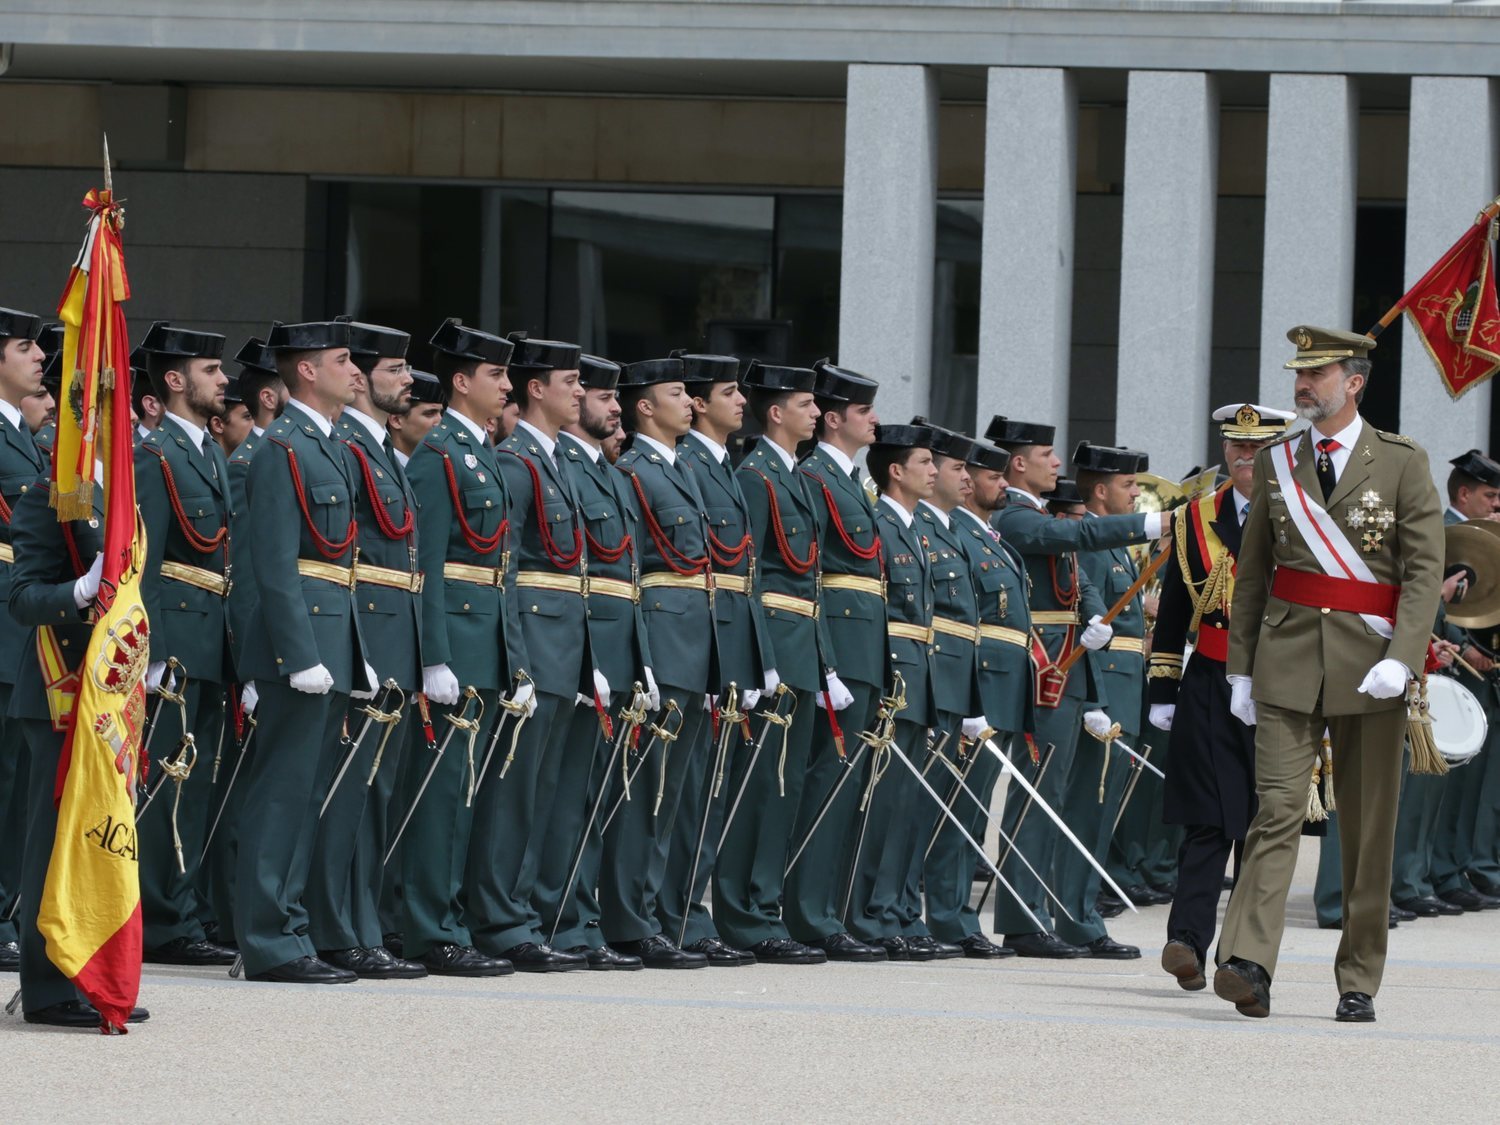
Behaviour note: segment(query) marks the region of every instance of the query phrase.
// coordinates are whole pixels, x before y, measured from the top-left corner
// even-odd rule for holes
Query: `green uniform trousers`
[[[387,740],[372,782],[368,772],[345,782],[368,788],[365,810],[358,827],[351,870],[350,913],[357,946],[370,948],[383,944],[387,920],[381,913],[381,899],[386,872],[383,858],[403,810],[395,805],[394,798],[409,728],[421,725],[414,719],[414,708],[409,706]],[[368,738],[377,752],[385,732],[379,725],[372,725]],[[399,870],[399,864],[393,859],[392,867]],[[373,759],[369,768],[376,769]]]
[[[926,922],[932,936],[941,941],[955,943],[984,931],[971,902],[977,857],[972,847],[945,817],[935,831],[922,841],[923,847],[931,846],[924,861],[923,878],[926,902]],[[960,729],[955,728],[944,752],[965,775],[965,784],[984,807],[963,791],[950,773],[939,766],[929,771],[929,778],[970,836],[977,842],[984,843],[994,788],[1001,774],[1001,763],[981,745],[968,747],[968,757],[961,762],[956,755]],[[991,739],[1003,749],[1011,736],[998,732]]]
[[[1216,960],[1238,957],[1260,964],[1273,978],[1285,923],[1286,901],[1300,843],[1307,802],[1308,780],[1326,726],[1333,746],[1343,891],[1343,932],[1334,964],[1338,992],[1377,993],[1385,964],[1394,831],[1400,787],[1405,720],[1400,708],[1363,715],[1328,716],[1297,712],[1260,703],[1256,739],[1256,786],[1260,806],[1250,828],[1240,877],[1227,908]]]
[[[1143,770],[1112,838],[1105,865],[1112,879],[1123,888],[1136,884],[1166,885],[1175,881],[1176,860],[1183,833],[1182,826],[1163,824],[1163,781],[1148,770]],[[1153,746],[1150,763],[1166,774],[1170,758],[1169,733],[1147,725],[1135,748],[1143,754],[1147,745]]]
[[[849,903],[846,918],[848,933],[865,942],[902,935],[907,918],[903,913],[903,901],[921,824],[931,827],[927,811],[934,807],[911,772],[892,753],[887,761],[871,760],[861,780],[868,789],[870,769],[882,771],[869,795],[863,823],[857,830]],[[898,720],[894,728],[894,739],[920,771],[926,762],[926,726]]]
[[[225,733],[225,741],[216,782],[210,763],[211,805],[206,833],[211,832],[201,869],[203,893],[216,922],[214,938],[226,943],[235,941],[235,880],[240,822],[247,791],[248,755],[253,755],[258,738],[250,740],[251,732],[256,729],[247,719],[243,727],[243,739],[237,739],[231,719],[225,717],[230,726]]]
[[[20,902],[16,919],[20,949],[20,981],[23,1011],[32,1012],[81,997],[73,985],[48,958],[44,942],[37,928],[37,918],[56,833],[57,811],[53,801],[63,736],[53,731],[50,723],[43,720],[11,720],[11,724],[20,726],[28,754],[25,801],[27,819],[19,885]]]
[[[1131,774],[1133,760],[1120,748],[1105,745],[1086,733],[1080,739],[1061,812],[1066,823],[1100,863],[1106,857],[1115,817]],[[1054,891],[1073,917],[1072,921],[1055,909],[1055,931],[1060,939],[1074,945],[1085,945],[1107,934],[1107,927],[1096,905],[1102,880],[1076,847],[1060,842],[1053,861]]]
[[[18,932],[13,911],[20,880],[26,825],[27,750],[20,720],[6,718],[13,686],[0,682],[0,943],[18,942]]]
[[[1399,802],[1393,849],[1392,900],[1398,902],[1433,895],[1435,888],[1430,880],[1436,824],[1445,791],[1450,788],[1448,776],[1418,775],[1405,772]],[[1335,803],[1339,801],[1337,768],[1335,786]],[[1404,754],[1405,768],[1409,769],[1410,754]]]
[[[576,705],[571,717],[563,763],[558,777],[556,804],[532,895],[551,945],[564,950],[580,947],[601,948],[603,944],[597,886],[603,854],[602,824],[614,794],[619,791],[619,758],[609,767],[614,742],[605,740],[593,706]],[[631,702],[629,693],[612,693],[612,715]]]
[[[1480,793],[1474,823],[1473,849],[1468,870],[1472,878],[1480,881],[1490,888],[1500,886],[1500,735],[1496,746],[1488,746],[1478,757],[1460,769],[1464,771],[1481,770],[1478,780],[1472,773],[1465,779],[1464,784],[1475,784]],[[1500,715],[1491,715],[1491,729],[1500,724]]]

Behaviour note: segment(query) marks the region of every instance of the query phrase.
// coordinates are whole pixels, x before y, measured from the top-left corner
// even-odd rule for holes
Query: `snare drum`
[[[1445,761],[1451,766],[1465,764],[1483,749],[1487,731],[1487,717],[1473,693],[1453,678],[1445,675],[1431,675],[1427,682],[1428,700],[1434,742]]]

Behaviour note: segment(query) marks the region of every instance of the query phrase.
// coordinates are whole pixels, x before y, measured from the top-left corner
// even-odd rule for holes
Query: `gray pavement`
[[[320,988],[251,984],[208,971],[147,967],[141,995],[153,1018],[122,1039],[28,1027],[17,1016],[0,1018],[7,1118],[25,1123],[107,1115],[138,1120],[291,1120],[702,1121],[984,1121],[1017,1110],[1038,1121],[1362,1121],[1389,1119],[1416,1106],[1432,1106],[1449,1122],[1494,1120],[1483,1083],[1500,1054],[1500,911],[1405,924],[1395,932],[1376,1025],[1335,1025],[1331,959],[1339,934],[1314,927],[1310,897],[1317,842],[1305,842],[1269,1020],[1245,1020],[1209,992],[1184,993],[1157,967],[1166,907],[1116,919],[1114,936],[1143,946],[1136,962],[1003,961],[511,977],[496,981],[427,980]],[[1434,1096],[1456,1078],[1472,1099]]]

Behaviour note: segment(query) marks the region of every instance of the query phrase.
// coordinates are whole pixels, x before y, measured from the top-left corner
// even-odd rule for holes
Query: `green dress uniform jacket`
[[[982,633],[979,643],[979,679],[982,713],[995,730],[1016,734],[1034,729],[1032,671],[1026,640],[1031,628],[1029,604],[1030,579],[1023,561],[990,525],[961,508],[953,513],[954,526],[961,534],[977,594]]]
[[[936,511],[924,502],[919,504],[914,516],[927,551],[934,589],[934,619],[968,628],[976,627],[979,619],[978,596],[969,572],[968,561],[959,531],[950,521],[945,525]],[[979,693],[977,643],[943,631],[935,625],[933,648],[935,669],[934,706],[939,713],[961,718],[976,716],[983,712]]]

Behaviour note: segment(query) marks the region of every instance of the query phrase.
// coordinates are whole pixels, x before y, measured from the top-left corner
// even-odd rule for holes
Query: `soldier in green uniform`
[[[15,556],[11,540],[12,512],[21,497],[47,473],[47,459],[38,448],[21,412],[22,402],[41,388],[46,354],[37,342],[42,330],[42,319],[32,314],[0,307],[0,971],[14,971],[21,962],[14,913],[20,878],[26,804],[25,748],[20,722],[6,719],[23,658],[32,651],[27,646],[29,630],[6,611],[11,592]]]
[[[410,408],[405,415],[391,415],[387,422],[397,461],[404,467],[420,443],[441,419],[446,405],[446,395],[436,377],[426,372],[413,369],[410,373],[412,377],[410,392]]]
[[[598,356],[582,355],[579,361],[580,383],[584,390],[578,422],[565,425],[557,445],[559,456],[568,462],[584,527],[588,564],[588,625],[590,649],[612,693],[606,703],[617,724],[626,721],[619,712],[635,703],[635,685],[655,685],[637,585],[642,528],[639,509],[624,480],[602,456],[602,445],[618,428],[621,411],[617,388],[621,367]],[[593,699],[580,696],[572,712],[557,782],[553,816],[540,854],[533,899],[552,946],[586,958],[592,971],[632,971],[644,968],[640,957],[617,952],[603,940],[597,885],[603,854],[602,815],[618,790],[619,768],[607,769],[614,739],[606,739]]]
[[[393,805],[407,825],[399,843],[403,912],[402,955],[441,975],[496,976],[514,972],[511,963],[476,950],[464,915],[463,890],[477,808],[470,803],[471,789],[504,691],[517,706],[530,706],[534,692],[514,591],[506,489],[484,426],[502,411],[511,386],[507,371],[514,344],[449,319],[432,336],[435,372],[450,403],[446,414],[421,443],[406,469],[417,504],[418,568],[423,573],[422,618],[423,694],[432,705],[429,745],[427,723],[415,724]],[[481,720],[478,728],[465,732],[448,719]],[[486,789],[499,789],[506,783],[492,776]]]
[[[386,436],[385,419],[408,409],[407,333],[380,326],[349,322],[350,355],[358,369],[352,400],[343,410],[334,432],[349,450],[357,484],[356,518],[360,554],[355,566],[355,594],[365,646],[381,688],[377,700],[349,706],[335,789],[321,812],[306,895],[310,936],[321,960],[367,979],[415,978],[427,975],[423,965],[395,957],[384,945],[378,907],[391,796],[398,770],[402,719],[376,725],[372,712],[398,705],[420,689],[421,578],[418,563],[415,498]]]
[[[803,789],[814,724],[814,697],[825,692],[835,709],[849,705],[850,695],[828,660],[828,646],[817,616],[820,596],[818,546],[821,533],[811,482],[797,467],[795,450],[812,436],[820,413],[814,396],[815,376],[813,370],[752,363],[743,378],[750,409],[764,436],[736,469],[750,512],[750,535],[756,544],[761,598],[780,681],[789,691],[789,701],[763,697],[759,708],[791,707],[792,725],[765,738],[760,755],[748,754],[729,780],[731,810],[713,881],[714,920],[725,941],[735,948],[750,950],[758,961],[785,964],[826,963],[826,953],[791,939],[782,916],[781,902],[792,831]]]
[[[1059,461],[1053,451],[1054,427],[996,416],[985,436],[1010,451],[1006,507],[997,514],[994,524],[1004,539],[1024,557],[1031,582],[1032,650],[1035,664],[1036,744],[1050,760],[1038,792],[1055,810],[1067,799],[1073,776],[1073,763],[1086,712],[1091,729],[1108,730],[1109,720],[1096,708],[1107,701],[1095,653],[1107,647],[1114,631],[1100,620],[1108,607],[1076,561],[1078,552],[1152,541],[1161,536],[1161,513],[1057,519],[1042,510],[1042,496],[1058,484]],[[1118,956],[1107,939],[1098,939],[1098,950],[1062,941],[1053,930],[1035,931],[1033,921],[1014,903],[1002,900],[997,904],[996,927],[1006,934],[1005,945],[1024,957]],[[1041,876],[1056,878],[1062,842],[1050,819],[1040,815],[1021,816],[1027,796],[1018,789],[1008,793],[1002,825]],[[1036,918],[1045,922],[1046,900],[1038,882],[1012,856],[1002,870]],[[1060,666],[1078,646],[1087,651],[1077,666],[1065,674]],[[1085,791],[1097,794],[1098,757],[1090,756],[1095,772]],[[1040,758],[1021,764],[1033,779],[1040,770]],[[1081,827],[1075,819],[1070,825],[1076,833]]]
[[[46,358],[44,364],[40,388],[35,392],[23,398],[20,404],[20,411],[39,448],[49,455],[55,439],[56,409],[61,390],[62,351],[64,336],[64,326],[55,322],[44,326],[36,343]]]
[[[802,463],[823,532],[820,549],[822,605],[832,664],[837,667],[852,702],[831,714],[819,694],[806,782],[791,838],[795,849],[814,832],[786,881],[785,918],[791,936],[839,961],[876,961],[888,959],[885,948],[860,941],[849,932],[841,911],[849,876],[850,854],[871,754],[858,735],[875,728],[882,690],[889,682],[886,639],[885,572],[874,502],[863,485],[855,459],[873,442],[879,421],[874,405],[879,386],[873,379],[822,360],[814,365],[819,416],[815,446]]]
[[[180,707],[159,697],[148,705],[154,714],[147,753],[153,763],[173,762],[191,735],[196,762],[180,783],[160,771],[154,785],[155,798],[138,815],[144,955],[147,962],[175,964],[229,964],[234,952],[207,940],[202,919],[211,915],[200,861],[213,806],[215,757],[221,753],[226,685],[234,680],[225,613],[232,565],[227,461],[206,427],[224,408],[223,336],[154,323],[143,339],[149,380],[165,411],[159,426],[137,444],[135,458],[137,499],[148,550],[141,584],[143,603],[152,626],[146,684],[148,696],[164,685],[184,697]],[[174,850],[174,835],[181,841],[181,856]]]
[[[220,446],[226,457],[234,451],[253,431],[254,422],[244,398],[238,376],[232,376],[228,378],[224,396],[225,410],[221,416],[210,418],[209,431]]]
[[[364,655],[354,597],[356,481],[345,448],[333,435],[333,421],[352,398],[357,369],[349,355],[347,325],[336,321],[276,326],[267,339],[290,393],[286,413],[268,428],[251,463],[247,483],[247,530],[255,545],[252,560],[258,606],[246,628],[240,674],[256,685],[260,730],[239,782],[246,787],[239,825],[234,924],[244,966],[251,980],[322,984],[354,981],[356,974],[321,961],[309,935],[304,896],[319,812],[340,756],[341,737],[349,696],[372,697],[377,684]]]
[[[622,420],[632,439],[615,464],[639,505],[644,531],[640,544],[640,595],[655,681],[647,684],[647,710],[657,711],[656,722],[677,736],[671,743],[643,729],[637,746],[621,766],[634,774],[629,800],[620,800],[605,835],[599,886],[602,932],[617,952],[640,958],[648,969],[695,969],[708,967],[707,955],[681,949],[675,936],[664,933],[657,904],[665,884],[673,825],[693,758],[708,754],[710,717],[704,700],[719,691],[707,518],[701,493],[681,464],[677,444],[691,428],[692,410],[681,359],[671,358],[627,364],[621,375]]]
[[[764,691],[773,691],[779,682],[762,609],[755,589],[756,547],[749,530],[750,512],[729,458],[727,443],[742,424],[744,397],[738,385],[739,360],[732,356],[673,353],[683,364],[684,384],[692,398],[693,428],[678,446],[679,464],[703,498],[714,587],[715,654],[724,695],[715,704],[727,703],[729,686],[735,686],[738,713],[752,711]],[[665,880],[656,908],[666,934],[682,937],[683,949],[704,954],[712,967],[735,967],[754,964],[753,955],[724,943],[703,900],[711,881],[730,795],[716,768],[719,746],[725,744],[724,777],[749,751],[740,724],[723,720],[716,710],[712,737],[704,752],[690,758],[683,800],[674,824]]]

